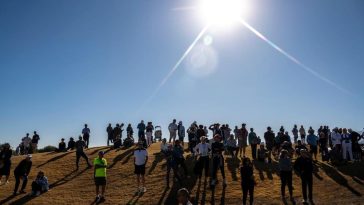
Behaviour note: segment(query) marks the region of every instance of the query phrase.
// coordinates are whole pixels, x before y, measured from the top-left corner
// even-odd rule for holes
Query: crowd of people
[[[210,188],[214,189],[218,183],[217,173],[220,171],[222,178],[222,186],[226,187],[228,183],[225,176],[225,157],[229,156],[235,159],[241,158],[242,163],[240,169],[243,204],[246,204],[249,194],[249,203],[253,205],[256,181],[254,177],[253,162],[259,161],[269,164],[276,160],[280,170],[279,174],[281,181],[281,194],[282,200],[286,201],[285,187],[288,186],[289,198],[294,203],[292,177],[293,173],[297,174],[301,180],[303,203],[313,203],[313,182],[312,178],[313,170],[313,165],[317,160],[317,154],[321,153],[322,161],[329,161],[333,163],[349,161],[356,162],[362,160],[362,148],[358,143],[364,136],[350,129],[336,127],[331,131],[328,126],[322,126],[316,131],[310,126],[306,133],[305,127],[295,125],[291,131],[293,139],[282,125],[276,135],[271,127],[267,127],[262,140],[255,132],[254,128],[248,129],[245,123],[232,129],[226,124],[215,123],[209,126],[199,125],[194,121],[186,130],[182,122],[174,119],[168,126],[169,140],[164,137],[161,143],[160,154],[166,161],[166,186],[170,188],[170,172],[173,171],[173,177],[181,188],[177,194],[177,200],[184,205],[189,203],[189,191],[183,188],[185,178],[189,178],[192,173],[200,179],[204,176],[205,180],[209,180]],[[92,164],[84,151],[89,147],[90,129],[86,123],[77,142],[71,137],[67,145],[63,137],[60,142],[57,151],[64,152],[75,149],[76,157],[76,169],[79,170],[79,161],[81,157],[86,161],[88,168],[94,168],[94,179],[96,187],[96,203],[105,200],[107,161],[104,157],[104,152],[100,151]],[[137,180],[137,194],[146,193],[145,179],[145,171],[148,160],[148,148],[157,138],[161,139],[161,133],[157,135],[152,132],[156,129],[151,121],[145,124],[143,120],[137,125],[138,133],[137,147],[134,151],[134,170]],[[23,182],[19,192],[24,194],[32,164],[32,153],[36,153],[38,141],[41,139],[35,131],[32,139],[27,133],[18,149],[20,154],[27,156],[14,168],[15,185],[13,194],[17,195],[21,179]],[[116,149],[122,146],[128,148],[134,145],[133,129],[130,123],[126,129],[127,134],[123,142],[124,123],[112,127],[111,123],[106,127],[107,139],[107,145]],[[0,156],[0,181],[4,175],[6,180],[1,184],[8,184],[10,175],[12,151],[9,144],[4,144],[1,149]],[[43,172],[39,172],[32,184],[31,196],[37,196],[49,190],[48,180]],[[191,153],[193,160],[193,173],[188,172],[185,156],[186,151]],[[246,156],[246,149],[249,145],[251,149],[251,157]],[[187,150],[185,150],[185,137],[187,133]]]

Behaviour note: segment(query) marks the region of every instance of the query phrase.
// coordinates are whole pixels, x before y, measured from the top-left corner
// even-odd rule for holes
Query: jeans
[[[301,176],[302,188],[302,193],[304,200],[307,200],[307,188],[308,190],[308,196],[309,200],[312,200],[312,196],[313,182],[312,174],[308,174],[310,175],[303,175]]]
[[[246,205],[247,197],[249,192],[250,204],[251,205],[253,204],[254,196],[254,184],[242,184],[243,196],[243,205]]]
[[[214,156],[212,162],[213,163],[212,166],[212,179],[216,180],[217,178],[217,172],[220,167],[220,169],[221,173],[224,179],[225,179],[224,165],[224,159],[222,155],[218,155],[220,156]]]
[[[16,180],[15,185],[14,192],[15,194],[18,190],[18,188],[20,184],[20,179],[24,180],[23,181],[21,189],[22,192],[24,190],[27,184],[28,178],[28,176],[24,175],[18,175],[14,173],[15,179]]]
[[[85,159],[89,167],[90,166],[91,166],[88,160],[88,158],[84,152],[76,152],[76,165],[78,169],[79,165],[79,161],[81,157]]]
[[[284,196],[285,196],[285,188],[287,184],[288,188],[290,196],[292,196],[292,189],[293,191],[292,182],[292,171],[282,171],[280,172],[281,184],[281,195]]]

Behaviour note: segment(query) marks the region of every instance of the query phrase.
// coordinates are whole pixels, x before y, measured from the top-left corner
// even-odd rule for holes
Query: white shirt
[[[135,163],[135,165],[141,166],[139,165],[144,165],[146,161],[146,159],[148,155],[147,151],[144,149],[138,149],[134,151]]]
[[[210,146],[210,144],[206,143],[198,143],[200,144],[196,145],[195,150],[200,156],[208,156],[209,149],[211,149]]]
[[[340,145],[341,143],[341,135],[338,133],[334,131],[332,133],[331,131],[331,136],[332,144],[335,145]]]
[[[161,147],[161,151],[167,151],[168,149],[169,144],[165,143],[164,145],[162,142]]]
[[[31,140],[31,138],[29,137],[24,137],[22,141],[23,141],[23,145],[26,147],[29,147]]]

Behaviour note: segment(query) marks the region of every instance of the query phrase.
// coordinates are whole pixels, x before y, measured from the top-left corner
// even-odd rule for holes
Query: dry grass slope
[[[35,204],[39,205],[74,204],[93,204],[94,196],[93,169],[86,169],[86,163],[81,159],[81,165],[79,170],[75,171],[75,152],[65,153],[42,153],[33,155],[33,168],[29,178],[31,183],[37,172],[41,170],[45,172],[51,184],[51,190],[34,199],[26,195],[10,196],[14,185],[14,179],[12,176],[10,184],[0,187],[0,204]],[[157,153],[159,149],[159,144],[154,144],[148,150],[150,159],[147,166],[147,192],[142,196],[135,196],[135,182],[132,149],[111,150],[106,147],[88,148],[87,153],[91,160],[97,156],[98,151],[103,150],[107,152],[106,157],[110,167],[108,171],[108,184],[105,204],[176,204],[175,192],[179,188],[177,184],[170,189],[166,189],[165,180],[165,162]],[[326,163],[318,162],[314,180],[314,198],[317,204],[340,204],[344,205],[355,204],[364,204],[363,198],[364,190],[364,163],[352,164],[336,168]],[[238,168],[240,161],[226,157],[225,170],[229,185],[223,190],[221,182],[217,186],[215,192],[212,192],[204,178],[200,181],[193,177],[184,181],[186,187],[190,190],[195,201],[199,204],[241,204],[240,178]],[[255,204],[283,204],[280,198],[280,181],[277,172],[277,163],[268,166],[259,163],[255,163],[255,173],[258,184],[255,189]],[[294,176],[294,195],[299,205],[301,200],[301,191],[299,178]],[[187,164],[192,174],[193,160],[187,155]],[[13,169],[23,157],[14,157],[12,169]],[[26,191],[30,193],[30,182]]]

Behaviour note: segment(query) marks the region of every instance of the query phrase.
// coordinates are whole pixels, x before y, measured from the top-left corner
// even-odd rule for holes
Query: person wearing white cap
[[[24,180],[23,181],[22,186],[20,190],[20,193],[25,193],[24,189],[25,189],[27,184],[28,178],[28,176],[31,170],[32,164],[32,160],[31,162],[32,155],[27,155],[26,158],[21,161],[15,169],[14,172],[14,176],[16,181],[14,190],[13,195],[16,195],[20,184],[20,179]]]

